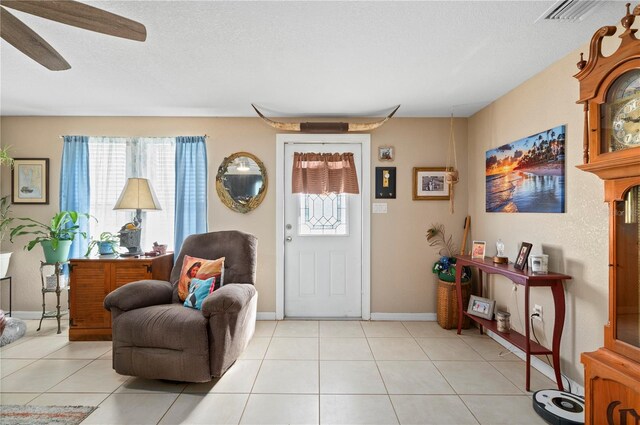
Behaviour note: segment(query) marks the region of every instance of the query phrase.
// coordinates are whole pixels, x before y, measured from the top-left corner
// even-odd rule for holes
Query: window
[[[113,208],[123,188],[128,177],[144,177],[150,180],[162,208],[162,211],[142,211],[142,235],[141,246],[144,252],[150,250],[154,241],[168,244],[168,249],[173,250],[174,234],[175,189],[175,138],[133,138],[89,137],[90,196],[90,212],[99,221],[91,220],[90,234],[95,238],[105,231],[117,233],[122,226],[133,219],[136,211],[114,211]]]
[[[298,234],[301,236],[322,235],[344,236],[348,235],[347,216],[347,207],[348,199],[346,194],[329,193],[324,195],[310,194],[300,194],[299,197],[300,208],[299,213],[299,230]]]

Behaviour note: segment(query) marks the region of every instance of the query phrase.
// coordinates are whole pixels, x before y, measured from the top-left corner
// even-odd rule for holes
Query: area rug
[[[3,425],[78,425],[91,413],[97,408],[90,406],[48,406],[26,405],[5,405],[0,407],[0,423]]]

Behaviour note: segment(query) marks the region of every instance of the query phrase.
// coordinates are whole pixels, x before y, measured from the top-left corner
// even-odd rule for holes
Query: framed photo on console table
[[[524,270],[533,244],[524,242],[522,244],[515,262],[513,267],[519,270]]]
[[[12,174],[12,204],[49,204],[49,158],[14,158]]]
[[[484,259],[485,255],[486,241],[476,241],[475,239],[472,243],[472,252],[471,254],[472,258],[477,259]]]
[[[468,306],[467,313],[476,316],[489,320],[492,320],[493,316],[493,312],[495,307],[495,300],[491,300],[486,298],[479,297],[471,294]]]

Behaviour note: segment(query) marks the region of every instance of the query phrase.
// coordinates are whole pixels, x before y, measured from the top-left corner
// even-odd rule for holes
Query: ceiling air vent
[[[573,22],[580,22],[602,5],[603,1],[601,0],[559,0],[546,10],[544,14],[537,19],[536,22],[541,20]]]

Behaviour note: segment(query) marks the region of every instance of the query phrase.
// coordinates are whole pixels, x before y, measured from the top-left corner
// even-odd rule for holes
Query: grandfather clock
[[[604,330],[604,346],[596,351],[582,354],[581,360],[585,367],[586,425],[640,425],[640,184],[640,41],[635,34],[637,30],[631,28],[640,11],[640,4],[630,13],[630,4],[626,4],[627,11],[621,22],[624,30],[620,36],[621,44],[615,53],[606,57],[602,55],[601,48],[603,39],[614,35],[618,29],[614,26],[605,26],[596,32],[591,41],[588,61],[581,60],[578,64],[579,71],[575,76],[580,82],[580,102],[584,105],[585,116],[584,141],[584,164],[577,166],[582,170],[596,174],[604,180],[605,200],[609,205],[609,319]]]

